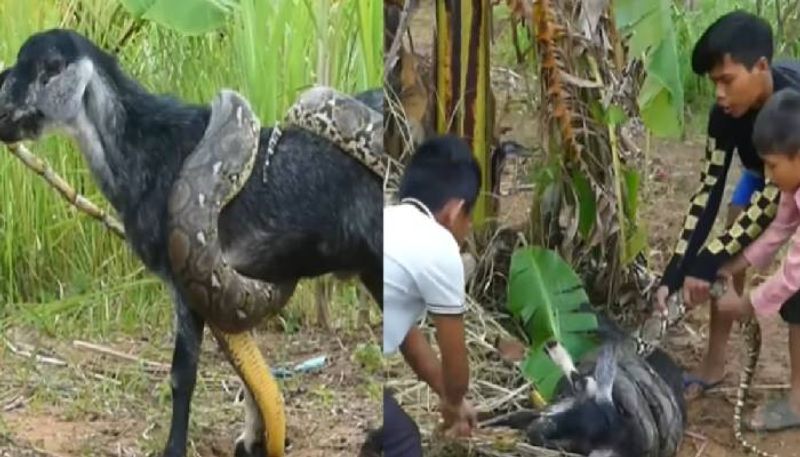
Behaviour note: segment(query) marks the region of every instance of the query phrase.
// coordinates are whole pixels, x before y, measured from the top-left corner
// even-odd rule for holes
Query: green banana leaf
[[[581,310],[581,306],[588,303],[588,297],[578,276],[569,265],[554,251],[538,247],[527,247],[515,251],[511,260],[507,308],[522,324],[532,344],[521,367],[524,375],[532,382],[545,400],[550,401],[562,373],[544,352],[545,344],[551,341],[559,341],[576,361],[599,344],[593,332],[598,327],[597,318],[593,312]]]
[[[206,33],[217,29],[223,25],[238,4],[239,1],[227,0],[122,0],[122,4],[135,16],[154,21],[161,25],[187,35],[194,35]]]
[[[672,17],[672,0],[618,0],[613,3],[615,19],[618,30],[628,41],[630,58],[643,58],[647,75],[638,96],[638,102],[644,123],[655,135],[665,137],[678,137],[684,129],[684,92],[680,69],[683,64],[678,57],[678,42]]]
[[[597,217],[597,208],[596,197],[589,181],[583,173],[575,169],[572,179],[573,188],[577,197],[578,205],[579,232],[584,240],[589,240],[593,228]]]

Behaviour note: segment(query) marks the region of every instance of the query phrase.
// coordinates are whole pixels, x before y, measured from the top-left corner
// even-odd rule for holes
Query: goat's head
[[[87,39],[76,33],[68,30],[53,29],[30,36],[19,50],[15,64],[0,75],[0,141],[8,143],[28,139],[37,139],[44,130],[52,126],[68,124],[79,116],[83,108],[83,101],[86,89],[95,72],[94,62],[90,55],[94,47]]]
[[[573,391],[548,407],[527,429],[528,440],[535,445],[557,448],[586,455],[603,455],[614,456],[620,440],[629,439],[624,430],[628,428],[627,422],[630,416],[613,400],[613,388],[617,370],[617,353],[614,345],[609,344],[602,347],[593,372],[588,374],[580,374],[570,363],[566,366],[558,361],[558,355],[550,354],[566,373]]]

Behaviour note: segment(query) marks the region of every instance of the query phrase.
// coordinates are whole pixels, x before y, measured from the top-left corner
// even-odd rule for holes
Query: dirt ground
[[[168,367],[171,359],[171,341],[167,338],[147,342],[124,338],[94,345],[126,354],[132,358],[107,354],[77,346],[74,342],[52,339],[27,331],[9,331],[3,338],[18,352],[26,350],[51,359],[35,361],[11,351],[7,343],[0,356],[0,457],[158,456],[166,442],[171,410]],[[311,328],[293,335],[271,332],[258,335],[259,344],[272,366],[293,365],[316,356],[327,355],[327,361],[322,371],[296,375],[280,382],[287,416],[288,455],[300,457],[355,456],[365,439],[366,431],[380,425],[380,349],[374,342],[380,329],[378,325],[373,328],[330,334]],[[192,405],[188,456],[229,457],[243,422],[242,404],[236,402],[239,381],[215,345],[209,334],[203,344],[197,387]]]

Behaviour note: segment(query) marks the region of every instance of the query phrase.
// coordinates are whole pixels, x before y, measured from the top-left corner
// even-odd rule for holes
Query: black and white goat
[[[569,355],[560,344],[551,344],[546,351],[566,375],[557,388],[556,399],[542,411],[521,411],[497,417],[486,422],[487,426],[507,426],[525,431],[526,438],[531,444],[594,457],[670,457],[675,455],[682,440],[686,419],[683,391],[683,370],[664,352],[657,348],[644,358],[636,350],[636,346],[622,334],[620,329],[601,317],[600,338],[605,341],[599,349],[585,357],[576,368]]]
[[[170,432],[164,456],[185,456],[191,399],[196,381],[199,351],[205,324],[176,286],[168,257],[166,230],[168,194],[184,159],[191,153],[203,135],[211,114],[208,106],[186,104],[171,98],[152,94],[122,71],[114,58],[74,31],[55,29],[33,35],[21,46],[15,64],[0,75],[0,140],[7,143],[39,138],[43,132],[56,127],[76,140],[102,192],[122,218],[129,245],[147,267],[165,282],[174,296],[176,337],[172,365],[172,415]],[[382,217],[383,197],[381,180],[334,145],[313,134],[299,129],[286,129],[271,161],[266,184],[256,172],[219,215],[218,227],[225,258],[241,274],[281,285],[288,299],[300,279],[332,272],[357,273],[378,304],[382,301]],[[249,399],[244,432],[236,444],[236,455],[262,455],[263,422]],[[381,90],[365,93],[361,100],[382,112]],[[262,163],[271,128],[263,128],[256,164]]]

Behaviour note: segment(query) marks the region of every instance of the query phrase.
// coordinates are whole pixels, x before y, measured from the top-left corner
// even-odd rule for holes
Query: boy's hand
[[[693,277],[687,276],[684,281],[683,287],[684,301],[685,306],[690,309],[697,305],[708,301],[710,297],[710,283],[707,281]]]
[[[753,308],[747,296],[741,296],[737,295],[733,282],[732,276],[727,274],[722,274],[726,281],[726,292],[720,298],[716,300],[716,305],[721,315],[738,320],[745,319],[753,314]]]
[[[452,405],[442,399],[440,405],[440,409],[444,422],[443,426],[445,436],[454,437],[467,437],[471,436],[472,429],[477,426],[477,412],[465,398],[458,404]]]

